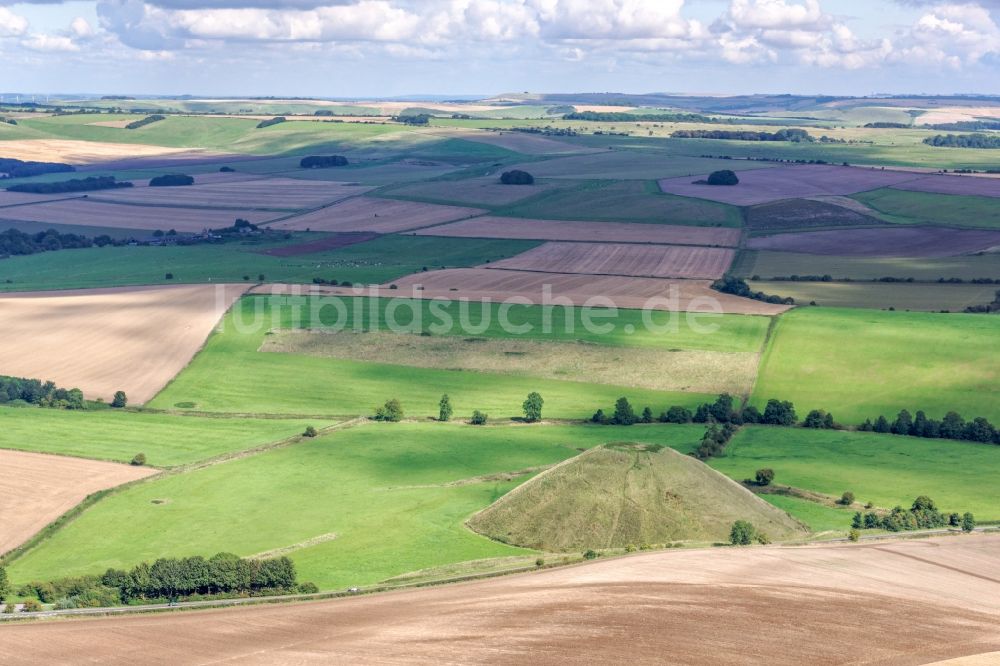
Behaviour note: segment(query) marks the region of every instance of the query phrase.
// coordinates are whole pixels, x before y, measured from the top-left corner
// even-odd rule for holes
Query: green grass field
[[[1000,356],[995,352],[1000,335],[1000,318],[986,315],[916,313],[820,308],[807,308],[790,311],[780,318],[766,351],[753,395],[753,403],[762,407],[770,397],[793,401],[801,418],[811,409],[828,409],[840,421],[852,425],[881,414],[894,415],[904,407],[912,413],[921,409],[934,418],[941,418],[947,410],[955,410],[967,418],[983,416],[994,422],[1000,420]]]
[[[932,225],[1000,229],[1000,206],[996,198],[917,192],[886,188],[857,194],[852,197],[868,206],[879,213],[882,219],[896,224],[927,224]]]
[[[637,404],[660,410],[672,404],[694,405],[706,399],[704,395],[631,389],[573,381],[550,380],[472,372],[418,368],[287,354],[258,352],[269,329],[320,326],[368,327],[385,321],[387,309],[393,309],[401,325],[411,324],[415,311],[420,317],[438,307],[455,322],[462,321],[460,302],[447,306],[426,301],[343,299],[310,299],[302,297],[252,297],[243,300],[193,361],[149,406],[169,409],[180,403],[194,403],[199,410],[248,413],[319,414],[367,414],[390,397],[401,399],[411,416],[435,415],[439,395],[449,393],[456,406],[456,415],[467,416],[476,408],[498,417],[517,416],[526,393],[539,390],[546,399],[546,416],[554,418],[588,418],[598,406],[607,406],[625,394]],[[534,322],[534,334],[526,333],[528,339],[575,340],[636,347],[636,354],[645,346],[751,352],[757,348],[770,320],[762,317],[715,316],[700,322],[719,326],[714,334],[698,334],[683,317],[675,316],[676,334],[627,333],[627,327],[641,320],[642,312],[622,312],[613,332],[588,334],[578,326],[572,332],[559,328],[562,318],[553,315],[553,333],[544,333],[545,309],[535,306],[516,306],[511,311],[511,324]],[[496,315],[501,306],[494,304],[483,310],[481,305],[472,305],[467,319],[480,327],[472,331],[459,325],[448,330],[452,335],[507,336]],[[426,316],[415,331],[434,330]],[[579,309],[569,310],[575,319],[581,316]],[[664,323],[670,313],[658,313]],[[487,311],[486,327],[481,325]]]
[[[138,453],[145,453],[149,466],[168,467],[195,462],[228,452],[244,450],[300,434],[310,424],[317,428],[330,425],[331,421],[314,421],[183,416],[110,410],[79,412],[52,409],[0,407],[0,429],[5,433],[2,448],[123,462],[128,462]]]
[[[736,162],[688,156],[692,153],[681,154],[663,151],[661,146],[660,150],[636,150],[620,149],[524,163],[516,166],[528,171],[538,178],[594,179],[615,180],[645,180],[701,174],[724,168],[737,170],[767,168],[773,165],[755,162]]]
[[[884,277],[911,278],[920,281],[935,281],[939,279],[957,278],[967,280],[982,278],[1000,279],[1000,253],[938,258],[908,258],[852,257],[766,251],[742,251],[738,274],[743,277],[758,275],[765,280],[775,277],[787,277],[793,275],[830,275],[836,279],[872,280]]]
[[[858,502],[872,502],[878,507],[889,508],[899,505],[908,508],[916,496],[923,494],[932,497],[943,511],[956,512],[972,511],[979,520],[1000,520],[1000,490],[994,480],[1000,472],[1000,446],[950,440],[935,440],[868,433],[761,427],[745,427],[731,440],[724,457],[713,459],[709,465],[737,480],[752,478],[758,468],[772,468],[775,472],[775,484],[791,486],[838,497],[845,491],[854,492]],[[803,500],[787,501],[767,495],[765,499],[823,527],[826,516],[833,518],[829,511],[800,512],[796,507],[811,508],[819,505]],[[849,529],[852,512],[843,511],[847,521],[840,525],[841,530]]]
[[[785,511],[807,526],[813,533],[831,532],[846,533],[850,527],[854,509],[843,507],[836,508],[801,498],[781,495],[760,494],[761,499]]]
[[[649,443],[693,447],[703,432],[699,426],[633,428],[627,432],[599,426],[477,427],[439,424],[372,424],[346,430],[273,451],[134,486],[105,499],[10,566],[7,572],[15,582],[101,572],[112,566],[125,566],[167,555],[211,554],[223,550],[246,556],[296,544],[324,535],[337,534],[334,540],[290,552],[302,580],[312,580],[324,590],[372,583],[410,571],[461,561],[518,554],[525,551],[493,542],[466,529],[462,522],[531,475],[511,481],[476,478],[557,463],[583,450],[627,435]]]
[[[793,297],[798,304],[805,305],[813,302],[823,307],[846,308],[912,310],[930,312],[962,312],[967,306],[981,305],[992,302],[1000,286],[993,284],[884,283],[878,282],[824,282],[752,281],[753,289],[785,297]]]
[[[515,255],[539,244],[533,241],[384,236],[368,242],[337,249],[289,257],[273,257],[260,253],[266,249],[318,239],[322,234],[296,234],[289,241],[261,244],[236,242],[214,245],[147,247],[112,247],[66,250],[9,258],[0,262],[0,291],[37,290],[175,283],[242,282],[245,277],[255,282],[262,273],[269,282],[312,283],[314,278],[368,284],[381,283],[419,271],[424,267],[466,267]],[[173,273],[172,281],[165,278],[167,273]]]

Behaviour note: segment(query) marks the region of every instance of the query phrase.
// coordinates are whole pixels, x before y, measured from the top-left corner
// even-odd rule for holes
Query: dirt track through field
[[[154,474],[157,470],[120,464],[16,451],[0,450],[0,555],[23,543],[41,529],[80,502],[91,493]],[[0,414],[0,430],[4,420]]]
[[[781,234],[750,239],[748,245],[749,249],[779,251],[823,255],[881,257],[937,258],[955,256],[987,250],[1000,244],[1000,231],[986,230],[970,230],[921,226],[917,227],[891,227],[835,230]]]
[[[236,663],[249,664],[394,663],[600,664],[609,663],[720,665],[876,664],[906,666],[1000,650],[1000,586],[969,574],[1000,567],[1000,537],[976,535],[880,545],[663,551],[567,568],[437,588],[312,603],[48,623],[42,622],[1,627],[0,660],[18,660],[26,654],[43,663],[182,664]]]
[[[354,197],[341,203],[272,224],[269,228],[295,230],[330,231],[369,231],[379,233],[393,233],[448,222],[481,214],[486,211],[478,209],[365,197]]]
[[[647,277],[703,279],[717,279],[722,277],[732,262],[735,254],[734,250],[729,249],[683,246],[549,242],[511,258],[492,263],[482,267],[548,272]]]
[[[40,292],[0,296],[0,321],[4,321],[4,341],[0,348],[0,374],[49,380],[64,388],[80,388],[88,398],[102,398],[109,402],[117,390],[125,391],[131,403],[138,404],[148,401],[187,364],[202,345],[225,311],[247,287],[243,285],[188,285],[180,286],[85,290],[62,292]]]
[[[528,219],[485,216],[421,230],[415,234],[438,236],[551,240],[597,242],[657,243],[662,244],[719,246],[737,246],[741,234],[739,229],[638,223],[617,223]]]

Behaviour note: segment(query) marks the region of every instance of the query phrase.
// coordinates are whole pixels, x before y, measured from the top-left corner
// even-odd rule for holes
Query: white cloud
[[[70,25],[70,30],[72,34],[79,38],[88,38],[95,35],[94,29],[86,19],[78,16],[79,17],[74,18]]]
[[[42,52],[75,52],[80,50],[78,45],[74,43],[72,39],[66,36],[37,33],[29,36],[21,41],[21,45],[30,50]]]
[[[903,56],[929,62],[935,62],[957,67],[964,63],[976,63],[989,54],[1000,54],[1000,29],[988,10],[977,4],[945,4],[935,7],[921,17],[908,33],[908,47],[903,51]]]
[[[5,7],[0,6],[0,37],[9,37],[22,35],[28,30],[28,22],[26,18],[14,13]]]
[[[728,19],[737,29],[788,29],[819,26],[829,18],[822,12],[818,0],[805,0],[804,4],[789,3],[785,0],[733,0],[728,12]]]

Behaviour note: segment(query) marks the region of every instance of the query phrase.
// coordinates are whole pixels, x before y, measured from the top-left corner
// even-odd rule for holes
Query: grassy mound
[[[794,519],[695,459],[657,445],[613,444],[596,448],[551,469],[514,490],[474,516],[467,524],[475,531],[502,542],[548,551],[567,551],[690,540],[695,541],[727,541],[734,520],[748,520],[775,541],[801,535],[806,531]]]

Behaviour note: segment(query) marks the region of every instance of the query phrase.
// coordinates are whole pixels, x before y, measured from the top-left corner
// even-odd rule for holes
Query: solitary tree
[[[309,424],[305,429],[303,436],[311,438],[316,437],[318,433],[315,427]]]
[[[390,422],[398,422],[402,420],[404,414],[399,400],[395,399],[390,399],[383,406],[376,409],[374,420]]]
[[[445,422],[449,421],[453,413],[453,409],[448,395],[444,394],[441,398],[439,404],[439,421]]]
[[[764,468],[756,471],[755,477],[757,485],[762,486],[766,486],[770,485],[774,478],[775,474],[772,468]]]
[[[736,185],[740,182],[736,174],[731,170],[722,170],[711,173],[708,177],[707,182],[710,185],[716,185],[731,186]]]
[[[130,463],[131,465],[136,466],[142,466],[146,464],[147,459],[144,453],[137,453],[133,458]]]
[[[845,491],[842,496],[838,502],[842,505],[849,506],[853,504],[855,500],[855,496],[853,492],[849,491]]]
[[[118,390],[114,395],[111,407],[116,408],[122,408],[126,407],[128,401],[125,392]]]
[[[971,533],[975,529],[976,523],[973,514],[967,511],[962,518],[962,530],[967,533]]]
[[[504,173],[501,176],[501,182],[506,185],[530,185],[534,183],[534,178],[530,173],[520,170],[512,170]]]
[[[541,420],[544,401],[541,395],[536,392],[532,392],[527,397],[522,406],[524,413],[526,422],[536,422]]]
[[[756,531],[753,525],[747,521],[741,520],[736,520],[732,526],[730,536],[730,541],[732,545],[739,546],[751,545],[754,541],[756,536]]]
[[[633,425],[636,421],[636,417],[633,409],[627,398],[621,397],[616,401],[615,410],[612,419],[613,423],[617,425]]]

